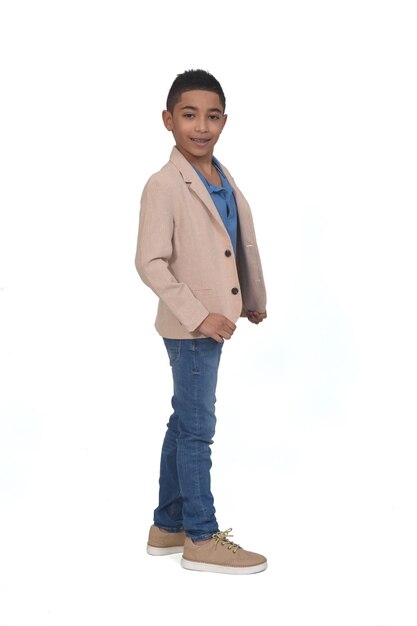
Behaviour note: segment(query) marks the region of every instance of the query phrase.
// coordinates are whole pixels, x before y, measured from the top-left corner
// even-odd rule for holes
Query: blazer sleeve
[[[136,268],[143,282],[154,291],[161,301],[165,303],[188,332],[194,332],[207,316],[209,312],[195,296],[186,284],[177,280],[170,269],[170,260],[173,254],[174,215],[173,204],[169,190],[158,181],[151,177],[145,186],[142,194],[139,223],[139,228],[135,261]]]

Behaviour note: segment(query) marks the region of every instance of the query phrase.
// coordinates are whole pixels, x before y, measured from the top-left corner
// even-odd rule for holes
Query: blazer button
[[[228,257],[230,257],[232,253],[231,252],[228,248],[225,252],[225,256]]]
[[[239,289],[235,287],[231,289],[231,291],[233,295],[237,295],[239,293]]]

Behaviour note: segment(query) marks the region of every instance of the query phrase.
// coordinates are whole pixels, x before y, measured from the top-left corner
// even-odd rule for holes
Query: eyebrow
[[[185,105],[181,107],[181,110],[188,109],[190,109],[194,111],[197,111],[198,109],[197,107],[190,105]],[[221,109],[214,107],[209,109],[210,112],[217,112],[221,114],[223,114],[223,112]]]

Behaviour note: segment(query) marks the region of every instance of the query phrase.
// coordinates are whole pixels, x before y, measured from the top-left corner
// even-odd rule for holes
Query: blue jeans
[[[154,524],[173,533],[184,529],[185,533],[194,540],[201,540],[209,538],[218,530],[213,498],[210,486],[211,452],[210,446],[213,442],[216,422],[215,410],[217,374],[223,345],[210,338],[191,340],[164,339],[169,358],[173,376],[174,392],[172,403],[173,412],[169,420],[161,452],[159,504],[154,513]]]

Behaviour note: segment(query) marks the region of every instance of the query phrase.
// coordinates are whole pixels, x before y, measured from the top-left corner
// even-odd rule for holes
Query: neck
[[[198,157],[187,152],[183,150],[178,146],[176,146],[180,153],[193,165],[200,171],[204,174],[210,174],[212,171],[212,165],[213,151],[203,156]]]

